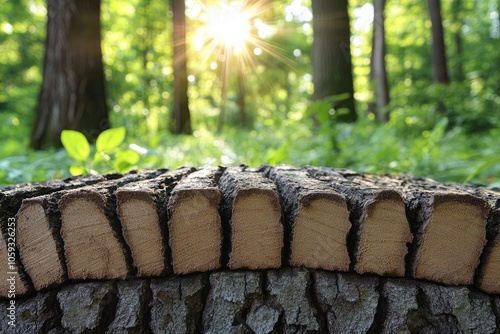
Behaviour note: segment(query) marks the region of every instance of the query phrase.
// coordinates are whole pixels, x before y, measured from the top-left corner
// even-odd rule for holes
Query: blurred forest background
[[[500,188],[500,0],[281,0],[275,1],[143,0],[118,1],[114,0],[0,0],[0,185],[64,177],[73,174],[191,165],[286,163],[297,165],[310,164],[350,168],[365,172],[392,173],[404,172],[443,180],[472,181]]]

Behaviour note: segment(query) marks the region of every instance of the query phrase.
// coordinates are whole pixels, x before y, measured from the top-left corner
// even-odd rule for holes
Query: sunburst
[[[259,56],[265,53],[290,66],[291,60],[275,45],[267,41],[276,32],[276,28],[263,19],[272,8],[272,3],[254,0],[228,0],[210,4],[204,1],[200,5],[197,20],[200,25],[194,36],[194,47],[202,63],[210,63],[212,70],[221,66],[219,72],[221,83],[221,92],[220,119],[222,119],[225,107],[226,91],[227,84],[230,75],[245,77],[259,65]],[[211,65],[219,63],[216,67]]]

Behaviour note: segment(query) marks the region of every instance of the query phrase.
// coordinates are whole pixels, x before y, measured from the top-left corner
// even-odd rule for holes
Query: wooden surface
[[[420,178],[360,174],[353,171],[319,167],[264,166],[258,169],[240,166],[227,168],[184,168],[174,171],[160,170],[109,176],[76,178],[32,185],[23,185],[0,190],[2,240],[0,254],[4,258],[0,274],[0,296],[6,306],[12,299],[12,284],[6,279],[14,276],[18,308],[27,310],[18,320],[42,328],[37,332],[46,333],[50,328],[75,332],[98,331],[108,328],[112,332],[193,332],[338,332],[372,332],[427,331],[431,328],[440,332],[495,332],[500,330],[500,192],[471,185],[447,184]],[[89,304],[87,323],[80,323],[74,309],[82,297]],[[17,226],[13,246],[8,224],[14,221]],[[180,317],[172,323],[165,322],[164,317]],[[57,306],[52,313],[42,308]],[[363,318],[354,324],[352,316]]]

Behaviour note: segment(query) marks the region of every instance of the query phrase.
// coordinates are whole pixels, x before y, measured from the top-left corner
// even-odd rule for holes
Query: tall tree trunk
[[[374,0],[374,12],[373,33],[372,52],[371,71],[370,75],[375,87],[376,97],[376,111],[377,119],[381,122],[387,122],[389,118],[389,115],[386,108],[390,101],[389,89],[387,77],[385,57],[386,53],[385,34],[385,24],[384,11],[386,0]]]
[[[354,95],[350,46],[350,29],[347,0],[312,0],[314,41],[313,44],[313,72],[314,92],[313,99],[316,100],[322,99],[330,96],[348,93],[350,97],[332,106],[337,110],[343,107],[343,112],[337,114],[335,118],[339,121],[351,122],[357,119],[354,102]]]
[[[465,79],[462,56],[463,52],[463,44],[461,31],[463,26],[463,21],[461,13],[462,5],[462,0],[453,0],[452,6],[453,20],[454,27],[453,31],[455,44],[455,55],[456,61],[455,65],[456,79],[457,81],[461,82]]]
[[[434,81],[438,83],[445,84],[449,84],[450,80],[448,74],[446,57],[444,39],[444,35],[442,23],[441,10],[440,0],[428,0],[429,10],[430,17],[432,25],[432,39],[433,43],[432,50],[432,59],[434,70]]]
[[[109,127],[108,110],[106,100],[104,75],[100,42],[100,0],[48,0],[48,14],[46,46],[43,75],[43,80],[36,112],[36,120],[32,129],[31,142],[31,147],[38,149],[50,146],[60,146],[60,132],[65,129],[73,129],[83,132],[89,139],[95,139],[98,134]]]
[[[237,102],[239,110],[239,114],[240,122],[241,126],[246,127],[248,124],[248,120],[245,99],[246,92],[245,88],[244,77],[243,68],[240,66],[238,66],[237,78],[238,92]]]
[[[173,107],[172,114],[172,132],[175,134],[191,134],[191,129],[190,114],[187,91],[188,87],[187,72],[186,38],[185,4],[184,0],[171,0],[171,4],[173,15],[173,63],[174,85]]]

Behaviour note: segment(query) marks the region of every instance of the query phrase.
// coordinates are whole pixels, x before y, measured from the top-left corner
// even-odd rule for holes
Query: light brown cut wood
[[[369,182],[365,180],[359,180],[353,181],[346,178],[337,171],[323,167],[308,167],[307,169],[310,175],[329,184],[336,190],[345,196],[350,204],[350,216],[354,231],[350,245],[354,260],[354,270],[359,273],[375,273],[379,275],[394,276],[405,276],[405,258],[408,252],[408,245],[412,242],[413,238],[406,215],[404,200],[399,192],[381,187],[375,182]]]
[[[351,227],[347,205],[345,198],[328,185],[310,177],[306,171],[294,167],[280,166],[265,168],[266,173],[277,183],[285,213],[291,217],[290,226],[291,239],[290,252],[290,265],[333,270],[348,271],[350,262],[347,246],[347,237]]]
[[[383,191],[375,195],[375,200],[366,204],[360,222],[358,236],[359,240],[356,252],[356,258],[355,271],[359,273],[375,273],[381,275],[400,276],[404,276],[405,272],[405,257],[408,251],[407,246],[413,239],[405,213],[405,208],[404,203],[401,197],[394,197],[391,192],[386,199]]]
[[[169,242],[172,254],[172,265],[174,273],[179,274],[214,270],[220,268],[221,256],[222,234],[221,219],[218,211],[221,195],[217,185],[216,180],[221,171],[217,169],[203,169],[191,174],[180,182],[173,190],[168,204],[170,217],[168,222]]]
[[[389,189],[394,189],[402,193],[405,201],[414,240],[410,248],[410,252],[407,263],[407,275],[446,284],[473,284],[475,272],[480,262],[480,257],[486,243],[486,229],[488,212],[491,208],[487,201],[480,197],[471,195],[463,186],[440,183],[431,179],[417,178],[406,176],[395,177],[364,174],[348,171],[344,176],[357,182],[372,182]]]
[[[166,198],[178,180],[194,170],[193,168],[181,168],[176,170],[169,171],[155,178],[128,184],[119,188],[115,193],[117,204],[117,215],[120,221],[125,242],[130,247],[133,263],[137,270],[137,277],[160,276],[169,271],[169,257],[166,250],[167,236],[166,222],[167,218]]]
[[[472,284],[475,270],[479,264],[480,255],[486,242],[486,219],[487,211],[485,203],[478,199],[469,195],[451,194],[435,194],[430,208],[431,212],[424,224],[422,238],[420,246],[416,251],[413,272],[414,277],[427,279],[448,284]]]
[[[160,225],[160,221],[154,199],[147,193],[134,192],[130,192],[126,190],[120,190],[116,193],[117,199],[117,212],[122,226],[124,238],[131,250],[133,260],[136,268],[138,277],[151,276],[159,275],[165,271],[164,250]]]
[[[487,293],[500,294],[500,234],[499,234],[492,247],[488,255],[485,260],[479,279],[479,288]]]
[[[345,202],[339,201],[336,196],[323,196],[316,198],[307,198],[302,200],[297,213],[293,230],[291,246],[290,264],[294,266],[303,266],[313,268],[319,268],[329,270],[336,270],[347,271],[349,268],[349,256],[347,252],[346,238],[351,226],[348,219],[349,215]]]
[[[99,279],[126,278],[128,270],[124,252],[111,227],[111,223],[105,213],[105,199],[97,192],[89,190],[78,190],[70,192],[62,197],[59,203],[62,221],[61,230],[61,235],[64,241],[65,256],[67,265],[69,279]]]
[[[280,222],[281,214],[279,203],[276,193],[269,191],[256,191],[248,194],[242,193],[235,201],[232,218],[232,246],[229,263],[229,268],[234,269],[240,269],[244,268],[253,269],[278,268],[281,266],[281,253],[283,245],[283,227]]]
[[[0,280],[0,297],[11,299],[20,295],[23,295],[29,292],[30,288],[22,278],[18,267],[16,266],[15,261],[10,261],[15,259],[15,255],[13,244],[10,245],[3,237],[0,237],[0,255],[2,259],[0,262],[0,269],[2,273],[2,280]]]
[[[46,214],[43,202],[45,196],[24,200],[17,215],[17,239],[19,247],[20,258],[24,265],[26,271],[30,277],[36,290],[39,291],[51,286],[59,285],[65,281],[66,277],[64,268],[59,253],[56,241],[52,233],[48,215]]]
[[[230,269],[256,269],[277,268],[281,267],[281,258],[283,246],[283,226],[281,222],[281,208],[276,187],[273,182],[258,172],[237,167],[227,169],[220,181],[224,204],[230,223],[230,231],[231,247],[228,265]]]

